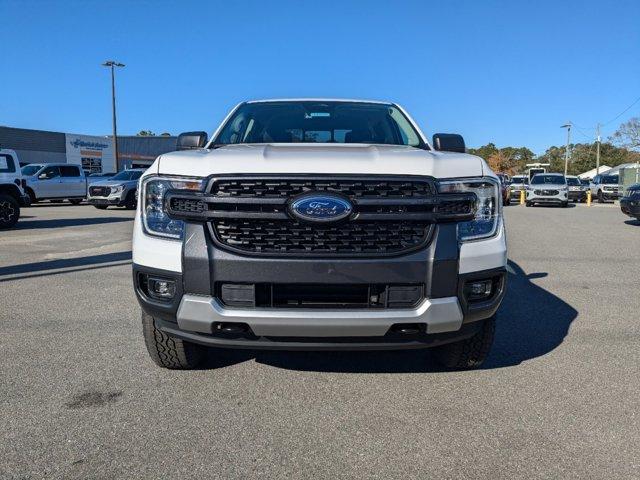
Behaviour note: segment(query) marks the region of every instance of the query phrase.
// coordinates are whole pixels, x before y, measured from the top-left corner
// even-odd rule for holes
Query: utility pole
[[[114,154],[116,162],[116,170],[120,172],[120,163],[118,153],[117,129],[116,112],[115,82],[115,67],[124,67],[125,65],[112,60],[109,60],[101,65],[106,67],[110,67],[111,71],[112,102],[112,113],[113,135]]]
[[[569,147],[570,147],[571,130],[572,124],[573,123],[569,122],[568,123],[561,126],[561,128],[567,128],[567,141],[565,155],[564,175],[566,176],[568,172],[568,166],[570,155]]]
[[[601,141],[600,132],[600,123],[598,123],[596,129],[596,136],[597,134],[596,141],[596,175],[599,175],[600,161],[600,145]]]

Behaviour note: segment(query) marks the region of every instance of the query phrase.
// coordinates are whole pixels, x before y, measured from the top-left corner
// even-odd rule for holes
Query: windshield
[[[337,143],[406,145],[417,147],[426,147],[417,132],[402,112],[394,105],[357,102],[342,102],[282,101],[284,102],[269,102],[247,103],[240,106],[226,123],[213,143],[215,145],[262,143]]]
[[[534,176],[531,182],[532,185],[543,184],[554,184],[556,185],[561,184],[565,184],[564,176],[558,175],[545,175],[539,174]]]
[[[578,178],[566,178],[566,183],[571,186],[581,186],[582,184]]]
[[[42,165],[25,165],[21,170],[22,175],[29,176],[33,175],[39,170],[42,168]]]
[[[136,171],[124,170],[126,171],[122,171],[110,178],[110,180],[123,180],[121,181],[128,180],[135,180],[139,179],[143,172],[141,171]]]
[[[528,182],[528,178],[524,176],[513,176],[512,179],[511,183],[516,184],[527,184]]]
[[[619,182],[619,176],[617,175],[603,175],[601,183],[604,184],[618,184]]]

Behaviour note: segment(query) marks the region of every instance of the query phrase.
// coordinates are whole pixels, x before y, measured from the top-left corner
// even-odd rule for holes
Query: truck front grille
[[[333,226],[327,226],[304,224],[291,220],[278,221],[221,219],[213,222],[214,235],[222,244],[250,252],[272,254],[332,254],[336,255],[363,254],[391,254],[403,252],[425,243],[430,232],[429,224],[425,222],[348,222]]]
[[[438,194],[434,180],[427,177],[375,176],[366,177],[350,175],[336,177],[320,176],[287,176],[264,175],[257,177],[223,177],[210,179],[205,193],[170,191],[165,195],[165,209],[172,218],[206,222],[213,240],[221,248],[250,255],[340,257],[399,255],[428,245],[436,221],[459,221],[471,219],[475,212],[475,194]],[[299,196],[313,193],[338,195],[351,203],[354,211],[346,218],[325,223],[307,221],[297,218],[290,210],[290,203]]]
[[[559,194],[559,191],[557,190],[535,190],[534,193],[535,195],[548,196],[555,196]]]
[[[109,196],[111,191],[110,187],[95,186],[91,186],[90,188],[89,186],[89,192],[90,196],[94,196],[107,197]]]

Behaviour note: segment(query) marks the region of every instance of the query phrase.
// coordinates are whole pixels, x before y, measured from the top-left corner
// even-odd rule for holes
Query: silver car
[[[138,181],[146,169],[132,169],[122,171],[107,180],[102,180],[89,184],[87,201],[99,209],[105,209],[109,206],[116,206],[125,207],[128,209],[135,209],[137,201],[136,196]]]
[[[535,174],[526,190],[526,206],[529,207],[539,204],[554,204],[564,207],[568,207],[568,188],[566,178],[561,174],[547,173]]]

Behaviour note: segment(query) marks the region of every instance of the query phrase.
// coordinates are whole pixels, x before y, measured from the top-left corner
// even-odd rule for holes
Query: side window
[[[60,168],[59,166],[61,176],[64,177],[79,177],[80,173],[78,167],[74,166],[61,166]]]
[[[48,179],[55,178],[60,176],[59,168],[57,166],[53,166],[51,167],[47,167],[40,172],[39,177],[43,175],[44,175],[46,179]]]
[[[11,155],[3,154],[0,157],[0,173],[12,173],[16,171],[15,163],[13,158]]]

